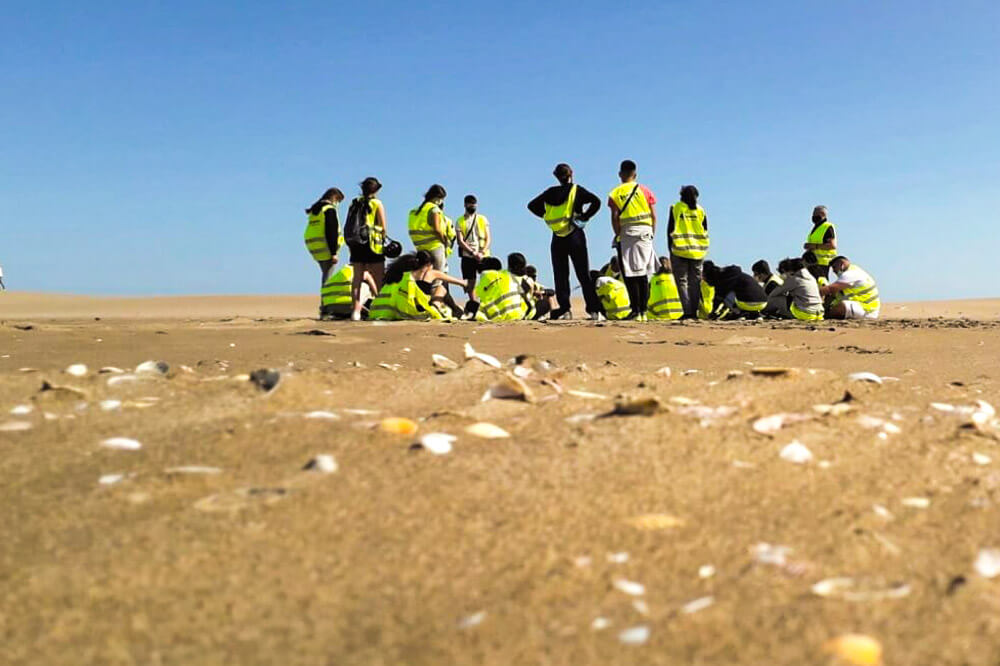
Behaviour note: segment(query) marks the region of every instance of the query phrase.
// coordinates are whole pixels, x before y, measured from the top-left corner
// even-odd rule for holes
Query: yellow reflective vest
[[[637,225],[652,226],[652,212],[651,207],[645,196],[643,189],[636,182],[626,182],[616,187],[609,193],[609,197],[619,211],[619,221],[622,227]],[[622,207],[627,200],[628,204],[623,211]]]
[[[649,318],[655,320],[674,320],[683,317],[683,309],[673,274],[669,273],[657,273],[651,278],[649,299],[647,309]]]
[[[880,309],[880,298],[876,283],[869,273],[856,264],[851,264],[850,270],[860,273],[863,277],[861,284],[845,289],[839,292],[835,303],[844,300],[848,300],[860,303],[866,313],[870,313]]]
[[[596,291],[608,319],[619,320],[628,316],[631,311],[631,305],[627,289],[623,283],[612,278],[600,278]]]
[[[373,253],[381,255],[383,251],[385,236],[383,229],[376,224],[377,212],[383,206],[381,201],[375,198],[367,199],[367,208],[365,220],[366,225],[369,231],[369,247]],[[357,197],[354,201],[363,200],[363,197]]]
[[[700,281],[700,300],[698,305],[697,314],[698,319],[708,320],[712,318],[714,307],[715,289],[703,279]]]
[[[457,225],[458,234],[465,243],[479,251],[484,251],[487,231],[489,224],[488,219],[484,216],[477,213],[470,219],[464,214],[458,218]],[[460,247],[460,254],[465,257],[465,251]],[[484,256],[490,256],[489,251],[485,251]]]
[[[379,320],[411,320],[444,319],[443,315],[431,304],[429,298],[418,286],[411,273],[407,272],[398,283],[384,285],[373,300],[370,309],[370,319]]]
[[[438,215],[439,220],[444,223],[443,211],[434,203],[425,201],[418,207],[410,211],[408,219],[408,230],[411,241],[417,250],[433,250],[443,246],[441,238],[429,219],[432,212]]]
[[[443,215],[443,223],[445,234],[446,244],[445,242],[446,256],[450,256],[453,252],[457,237],[457,231],[453,220],[446,215]]]
[[[325,204],[316,215],[309,212],[307,225],[304,232],[304,242],[309,252],[316,261],[327,261],[332,259],[332,252],[327,243],[326,236],[326,227],[325,216],[327,211],[336,207],[330,204]]]
[[[573,218],[575,201],[577,190],[577,185],[573,184],[570,189],[567,199],[564,203],[558,206],[551,206],[545,202],[545,211],[543,217],[545,222],[554,235],[562,237],[568,236],[574,230]]]
[[[806,242],[814,244],[823,244],[825,235],[828,229],[835,229],[834,225],[827,221],[815,226],[808,236]],[[816,249],[811,251],[816,255],[818,266],[828,266],[832,260],[837,256],[837,250],[830,250]]]
[[[672,208],[674,225],[670,235],[671,249],[672,253],[680,257],[697,260],[703,259],[707,254],[709,247],[709,236],[704,224],[706,215],[702,207],[698,205],[695,210],[691,210],[684,202],[676,202]]]
[[[323,307],[340,314],[350,314],[352,307],[352,298],[351,291],[354,272],[352,265],[348,264],[328,277],[322,289],[322,303]]]
[[[487,270],[481,274],[474,291],[476,298],[480,304],[476,319],[492,321],[503,321],[530,318],[532,308],[526,301],[522,295],[518,279],[506,270]]]

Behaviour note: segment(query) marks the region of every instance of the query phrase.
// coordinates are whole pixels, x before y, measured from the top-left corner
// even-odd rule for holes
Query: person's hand
[[[339,258],[336,256],[332,256],[332,258],[331,260],[333,265],[335,265],[339,262]]]

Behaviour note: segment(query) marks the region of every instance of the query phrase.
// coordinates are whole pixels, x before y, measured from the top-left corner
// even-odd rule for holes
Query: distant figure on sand
[[[654,320],[671,320],[680,319],[683,315],[683,309],[678,290],[672,272],[672,268],[668,257],[660,256],[658,262],[658,267],[650,282],[648,309],[648,318]]]
[[[350,251],[350,261],[354,270],[352,282],[352,320],[360,320],[364,302],[361,297],[361,287],[365,273],[370,275],[377,288],[381,288],[384,274],[385,260],[383,250],[388,231],[386,214],[383,204],[376,196],[382,186],[376,177],[367,177],[360,183],[361,195],[353,200],[345,224],[345,239]]]
[[[583,227],[597,212],[601,205],[600,199],[584,188],[573,182],[573,171],[568,164],[561,163],[556,166],[553,173],[560,184],[547,189],[528,203],[528,210],[543,220],[552,232],[550,248],[556,295],[559,307],[550,314],[552,319],[571,317],[569,266],[571,260],[584,297],[587,311],[591,318],[596,320],[601,317],[601,308],[590,275],[587,241]]]
[[[490,255],[490,248],[492,240],[488,218],[478,212],[478,201],[475,195],[470,194],[464,197],[464,213],[457,219],[457,239],[461,261],[461,275],[468,285],[466,292],[470,299],[474,299],[474,290],[480,263],[484,258]]]
[[[402,255],[390,264],[385,273],[384,283],[377,296],[373,299],[370,310],[370,318],[377,320],[418,319],[450,319],[452,312],[444,302],[445,290],[443,283],[455,284],[465,289],[465,282],[433,268],[433,256],[424,249],[415,253]]]
[[[803,246],[804,250],[813,252],[816,258],[816,263],[809,269],[812,274],[818,278],[822,277],[829,281],[829,269],[831,261],[837,254],[837,246],[836,231],[834,225],[827,220],[827,207],[820,205],[814,208],[811,219],[813,226]]]
[[[833,301],[826,314],[830,319],[878,319],[880,312],[880,301],[879,292],[874,278],[858,265],[852,263],[847,257],[837,256],[829,263],[838,279],[819,289],[823,296],[833,296]]]
[[[416,250],[426,250],[432,257],[434,270],[447,272],[446,262],[447,250],[449,243],[448,225],[443,211],[444,203],[447,194],[445,188],[438,184],[433,184],[427,191],[420,205],[410,211],[408,219],[408,230],[410,238]]]
[[[823,299],[816,279],[807,269],[804,261],[800,258],[786,258],[780,262],[778,268],[784,281],[768,294],[768,305],[765,309],[765,314],[782,318],[792,318],[803,321],[818,321],[824,318]]]
[[[307,215],[307,224],[304,234],[304,242],[313,259],[318,263],[321,273],[321,290],[325,284],[332,268],[338,261],[337,256],[341,242],[337,207],[344,198],[342,191],[337,188],[330,188],[324,192],[322,196],[305,211]]]
[[[619,240],[618,249],[619,262],[629,296],[631,310],[625,318],[645,321],[649,298],[649,279],[654,272],[657,261],[653,240],[656,226],[655,197],[649,189],[637,182],[637,165],[631,160],[625,160],[620,163],[619,177],[622,182],[609,193],[608,202],[613,232]]]
[[[702,278],[702,263],[709,250],[708,222],[706,213],[698,203],[699,191],[694,185],[685,185],[680,190],[680,200],[671,208],[667,231],[670,259],[683,307],[685,319],[695,317],[698,309],[701,292],[700,285]]]

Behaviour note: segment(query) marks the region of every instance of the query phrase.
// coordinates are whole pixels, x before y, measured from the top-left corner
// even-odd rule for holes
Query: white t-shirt
[[[863,271],[851,266],[840,275],[833,284],[845,285],[847,287],[855,287],[860,285],[866,281],[868,276]]]

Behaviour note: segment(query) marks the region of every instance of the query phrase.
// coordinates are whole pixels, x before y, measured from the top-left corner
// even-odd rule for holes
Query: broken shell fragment
[[[520,400],[531,403],[535,401],[535,397],[533,392],[523,380],[511,374],[506,374],[501,381],[495,384],[488,389],[481,399],[483,402],[493,399],[501,399]]]
[[[18,405],[14,407],[8,412],[12,415],[18,416],[30,414],[34,409],[34,407],[29,405]]]
[[[815,595],[827,598],[835,598],[855,602],[863,602],[905,598],[911,591],[910,586],[904,583],[897,583],[886,586],[885,585],[860,582],[848,577],[837,577],[822,580],[811,586],[811,590]]]
[[[613,582],[614,588],[630,596],[641,596],[645,594],[645,586],[640,583],[622,578],[616,578]]]
[[[465,432],[470,435],[486,439],[492,439],[507,438],[511,436],[507,431],[493,424],[485,422],[479,422],[470,425],[465,428]]]
[[[683,605],[680,610],[682,614],[692,614],[698,612],[707,608],[714,604],[714,596],[706,596],[694,600]]]
[[[870,372],[856,372],[858,373],[853,373],[848,376],[848,380],[854,382],[867,382],[880,385],[883,383],[883,379],[879,376]]]
[[[456,362],[445,356],[440,354],[434,353],[432,356],[432,363],[434,367],[449,370],[457,369],[458,365]]]
[[[499,360],[492,356],[475,351],[471,345],[467,341],[464,346],[464,352],[466,360],[477,360],[490,366],[499,369],[503,367]]]
[[[912,508],[925,509],[930,506],[930,499],[923,497],[906,497],[901,500],[901,505]]]
[[[117,367],[111,366],[105,366],[99,369],[99,374],[124,374],[125,370]]]
[[[339,468],[333,455],[327,454],[319,454],[314,457],[305,464],[302,469],[327,474],[336,472]]]
[[[614,564],[623,564],[629,561],[630,556],[628,552],[620,551],[622,552],[608,553],[606,557],[607,562]]]
[[[655,371],[655,374],[663,377],[670,378],[672,374],[671,368],[667,366],[664,366]]]
[[[994,548],[987,548],[980,550],[974,563],[974,568],[979,575],[986,578],[993,578],[1000,575],[1000,549]]]
[[[824,651],[833,654],[844,662],[853,666],[879,666],[882,662],[882,647],[879,641],[870,636],[859,634],[845,634],[826,642],[824,646]]]
[[[165,376],[169,371],[169,364],[163,361],[154,361],[150,360],[139,364],[135,369],[135,374],[140,375]]]
[[[628,645],[640,645],[644,644],[648,641],[650,634],[650,628],[646,625],[641,625],[629,628],[619,633],[618,638],[621,643]]]
[[[804,445],[796,440],[783,447],[779,454],[780,458],[792,463],[801,464],[807,463],[813,460],[813,453]]]
[[[217,467],[203,466],[189,465],[187,466],[178,466],[165,469],[165,474],[180,474],[203,475],[214,475],[221,474],[222,470]]]
[[[483,622],[487,615],[486,611],[481,611],[462,618],[459,622],[459,628],[466,629],[477,626]]]
[[[707,579],[713,577],[716,572],[716,568],[712,565],[703,565],[699,567],[698,574],[699,578],[703,579]]]
[[[780,413],[756,419],[752,426],[755,431],[761,434],[765,434],[770,435],[775,433],[785,426],[794,423],[805,421],[814,417],[810,414]]]
[[[312,411],[305,414],[304,417],[308,419],[319,420],[338,420],[340,417],[336,414],[332,412],[319,410],[321,411]]]
[[[31,423],[26,421],[8,421],[0,424],[0,432],[18,432],[30,430],[33,427]]]
[[[608,628],[611,626],[612,622],[608,619],[604,617],[596,617],[592,622],[590,626],[592,630],[596,631],[600,631]]]
[[[975,464],[983,466],[988,465],[993,461],[988,455],[977,452],[972,453],[972,459]]]
[[[391,434],[406,435],[414,435],[418,429],[418,424],[414,421],[406,418],[398,417],[390,417],[382,420],[379,425],[379,429],[384,432]]]
[[[87,373],[88,369],[86,365],[81,363],[73,364],[69,366],[65,369],[65,373],[75,377],[84,377]]]
[[[584,391],[571,389],[566,391],[567,394],[575,397],[587,399],[598,399],[596,400],[608,399],[608,396],[600,394]]]
[[[424,435],[409,448],[414,449],[424,449],[435,455],[443,455],[452,451],[452,444],[457,438],[453,435],[442,433],[429,433]]]
[[[651,416],[663,410],[663,405],[659,399],[655,397],[632,399],[622,399],[617,402],[613,410],[603,416]]]
[[[100,485],[107,486],[113,485],[121,481],[125,478],[125,474],[106,474],[99,477],[98,482]]]
[[[133,451],[141,449],[142,447],[141,443],[133,439],[122,437],[114,437],[103,440],[100,444],[104,447],[119,450],[126,450]]]
[[[99,401],[99,406],[102,411],[113,411],[121,408],[122,404],[121,400],[110,399]]]
[[[627,521],[630,525],[638,529],[650,531],[671,529],[684,526],[685,522],[683,519],[667,514],[645,514],[631,518]]]

